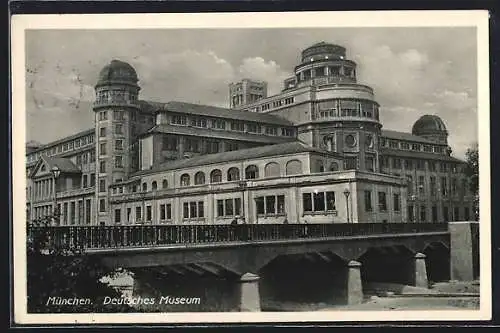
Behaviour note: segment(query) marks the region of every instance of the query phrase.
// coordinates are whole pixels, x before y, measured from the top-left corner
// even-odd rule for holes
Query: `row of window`
[[[372,102],[366,101],[353,100],[343,99],[338,99],[334,100],[323,101],[318,103],[318,110],[315,114],[317,118],[346,117],[359,117],[379,119],[379,112],[377,104]]]
[[[296,74],[296,77],[298,82],[302,81],[306,81],[310,79],[315,77],[336,76],[343,76],[355,78],[355,69],[351,67],[345,66],[321,66],[315,68],[303,70]]]
[[[386,212],[388,208],[387,205],[387,193],[383,191],[379,191],[377,194],[378,202],[378,211],[382,212]],[[365,211],[369,212],[373,211],[372,198],[372,190],[364,190],[364,199]],[[401,195],[398,193],[393,193],[393,210],[398,213],[401,209]]]
[[[85,165],[90,163],[94,163],[95,161],[96,156],[95,155],[95,150],[89,150],[91,151],[84,152],[80,154],[76,155],[75,160],[76,165],[81,166],[81,165]]]
[[[154,118],[150,116],[146,116],[146,115],[134,112],[130,112],[130,117],[132,121],[138,121],[141,123],[152,123],[154,122]],[[127,113],[125,111],[117,110],[113,110],[112,113],[112,120],[124,121],[127,118],[125,117]],[[98,120],[101,121],[111,120],[110,113],[111,115],[111,111],[105,110],[98,112]]]
[[[443,154],[445,151],[445,147],[437,145],[414,143],[390,139],[382,138],[381,141],[381,147],[388,147],[394,149],[398,149],[416,151],[421,151],[426,152]]]
[[[42,156],[53,156],[58,154],[63,153],[76,149],[86,146],[94,142],[94,135],[92,134],[79,138],[75,139],[71,141],[59,144],[56,146],[49,148],[43,150],[35,153],[33,153],[27,156],[27,161],[28,163],[36,161]]]
[[[124,135],[123,125],[121,124],[114,124],[114,132],[111,134],[116,135]],[[106,137],[108,132],[108,128],[103,126],[99,128],[99,136],[100,138],[104,138]]]
[[[71,201],[70,202],[58,203],[57,211],[59,212],[60,216],[59,220],[62,225],[69,225],[90,224],[92,217],[92,202],[90,198],[85,200]],[[52,204],[47,206],[39,207],[34,208],[33,214],[35,219],[43,218],[44,217],[53,214],[52,209]]]
[[[262,134],[262,127],[265,127],[264,134],[270,135],[293,136],[294,132],[292,128],[288,128],[252,122],[248,122],[232,120],[229,124],[228,128],[232,131]],[[176,125],[181,125],[185,126],[189,124],[191,127],[208,128],[226,130],[227,124],[226,120],[214,119],[209,119],[201,117],[188,117],[185,115],[172,115],[170,118],[170,123]]]
[[[380,159],[381,167],[392,167],[392,169],[401,170],[401,169],[408,170],[426,170],[426,163],[429,172],[436,172],[447,173],[447,172],[458,173],[461,171],[460,165],[453,163],[444,162],[428,161],[421,159],[407,159],[397,158],[393,157],[389,159],[390,158],[385,156]],[[388,163],[391,161],[393,163]]]
[[[96,96],[96,104],[109,103],[128,103],[133,102],[137,100],[137,93],[127,90],[100,90],[102,91],[97,91]]]
[[[442,209],[442,218],[445,222],[454,221],[470,221],[471,215],[470,208],[466,206],[463,209],[463,214],[461,218],[460,213],[460,207],[454,206],[451,212],[448,206],[443,205],[441,209]],[[408,217],[409,221],[414,222],[428,222],[427,209],[425,205],[416,206],[412,205],[408,205]],[[438,213],[438,205],[433,205],[430,210],[431,214],[430,216],[431,220],[430,222],[438,222],[439,218]]]
[[[455,178],[451,178],[451,182],[448,182],[448,177],[440,177],[440,183],[437,182],[438,178],[434,176],[431,176],[428,178],[429,190],[431,196],[436,196],[439,190],[442,196],[466,195],[471,192],[469,187],[468,189],[467,179],[462,178],[459,185],[459,179]],[[408,195],[413,195],[415,190],[415,185],[418,192],[418,194],[422,195],[426,193],[426,177],[422,175],[418,177],[418,182],[415,184],[414,180],[412,175],[406,175],[408,183]]]

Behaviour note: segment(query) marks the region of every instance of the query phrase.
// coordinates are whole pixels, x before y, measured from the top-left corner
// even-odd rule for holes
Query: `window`
[[[136,214],[136,220],[138,220],[138,221],[142,219],[142,210],[141,206],[137,206],[136,209],[135,216]]]
[[[88,177],[87,175],[83,175],[83,188],[87,188],[88,186]]]
[[[432,206],[431,211],[432,218],[432,222],[436,223],[438,219],[437,206]]]
[[[464,219],[465,221],[469,221],[470,219],[470,214],[469,207],[464,207]]]
[[[258,167],[254,165],[249,165],[245,170],[245,179],[255,179],[259,177]]]
[[[123,112],[119,110],[115,110],[114,112],[113,110],[113,119],[116,120],[124,120],[124,114]]]
[[[104,179],[99,179],[99,192],[106,192],[106,180]]]
[[[434,172],[436,171],[436,162],[432,161],[429,161],[428,163],[429,171]]]
[[[418,182],[419,194],[424,194],[425,192],[425,180],[424,176],[419,176],[418,178]]]
[[[428,145],[424,145],[424,152],[432,152],[432,147]]]
[[[219,151],[219,143],[216,141],[206,141],[206,153],[210,154],[214,153],[218,153]]]
[[[292,160],[286,163],[286,175],[289,175],[302,174],[302,162],[298,160]]]
[[[399,158],[393,158],[392,160],[393,164],[392,162],[392,168],[395,169],[401,169],[401,159]]]
[[[412,205],[408,205],[408,217],[411,222],[415,222],[415,213],[414,206]]]
[[[185,142],[185,151],[190,152],[199,152],[200,148],[200,141],[196,139],[186,139]]]
[[[256,209],[258,215],[285,215],[285,196],[283,195],[258,197],[255,199],[256,203]]]
[[[304,212],[319,212],[334,211],[336,210],[335,201],[335,193],[331,191],[327,192],[321,192],[307,193],[303,193],[303,202]]]
[[[115,124],[115,133],[120,135],[123,134],[123,125],[121,124]]]
[[[347,170],[352,170],[357,169],[357,164],[358,162],[357,157],[346,157],[344,161],[344,169]]]
[[[82,155],[77,155],[76,158],[76,163],[77,165],[81,165],[82,163]]]
[[[154,181],[152,183],[152,191],[158,190],[157,189],[157,183],[158,182]]]
[[[408,195],[413,195],[414,190],[413,177],[411,175],[407,175],[406,178],[407,178],[408,190]]]
[[[106,127],[101,127],[99,132],[99,136],[102,137],[106,137]]]
[[[91,175],[90,173],[90,187],[96,186],[95,185],[95,178],[96,180],[95,175],[93,172]]]
[[[186,125],[186,116],[178,115],[173,115],[171,119],[171,123],[173,124],[182,125]]]
[[[119,156],[115,156],[115,168],[123,168],[123,157],[118,155]]]
[[[420,151],[421,145],[419,144],[415,144],[415,143],[411,145],[412,149],[412,150],[419,151]]]
[[[174,151],[178,150],[178,140],[176,137],[168,136],[168,135],[162,137],[162,150],[169,150]]]
[[[452,196],[457,194],[457,180],[456,178],[452,178],[451,181],[451,194]]]
[[[266,134],[269,135],[276,136],[278,132],[278,129],[275,127],[266,126],[265,131]]]
[[[400,194],[396,193],[394,193],[393,196],[393,203],[394,211],[398,211],[398,213],[401,209],[401,198]]]
[[[240,180],[240,174],[239,169],[235,167],[232,167],[228,170],[227,175],[227,180],[230,181],[235,181]]]
[[[447,182],[447,178],[446,177],[442,177],[441,180],[441,193],[443,196],[447,196],[448,194]]]
[[[86,212],[85,211],[86,220],[86,224],[90,224],[91,222],[91,208],[92,202],[91,204],[91,199],[87,199],[86,202],[85,208]],[[58,209],[59,211],[61,210],[59,209]]]
[[[431,176],[430,179],[430,192],[431,196],[435,196],[436,194],[436,178],[435,176]]]
[[[106,161],[102,160],[99,163],[99,172],[102,173],[106,173]]]
[[[205,184],[205,175],[204,173],[200,171],[195,174],[195,178],[194,181],[195,185],[198,185]]]
[[[425,205],[421,205],[420,208],[420,222],[421,222],[425,223],[427,218],[426,217],[426,207]]]
[[[151,221],[152,219],[152,208],[149,204],[147,207],[146,205],[146,221]]]
[[[460,220],[459,213],[459,207],[455,206],[454,209],[453,219],[454,221],[458,221]]]
[[[190,202],[184,202],[183,205],[183,217],[184,219],[195,218],[203,218],[204,216],[204,205],[203,201],[194,201]]]
[[[212,171],[210,175],[210,182],[213,183],[218,183],[222,182],[222,174],[221,170],[217,169],[216,169]]]
[[[372,203],[372,197],[371,192],[370,190],[366,190],[365,189],[364,194],[365,210],[367,211],[371,211],[373,210]]]
[[[449,215],[448,208],[447,206],[443,206],[443,218],[445,222],[449,222]]]
[[[417,170],[425,170],[425,161],[423,160],[417,160],[416,162],[416,166]]]
[[[411,170],[413,168],[413,164],[412,160],[405,159],[404,162],[404,166],[405,170]]]
[[[168,182],[165,178],[162,182],[162,188],[164,189],[168,188]]]
[[[244,125],[246,125],[242,122],[232,121],[231,124],[231,130],[236,131],[244,132]]]
[[[131,209],[129,206],[126,211],[126,221],[129,222],[130,222],[131,213]]]
[[[398,149],[399,147],[399,143],[398,141],[390,140],[389,143],[389,147],[394,149]]]
[[[106,120],[107,120],[107,111],[100,111],[99,114],[99,121]]]
[[[213,119],[211,122],[211,127],[217,129],[225,129],[225,121],[223,120],[217,119]]]
[[[180,179],[181,186],[189,186],[190,184],[190,176],[187,174],[183,174]]]
[[[238,143],[230,142],[226,142],[225,146],[226,146],[225,152],[226,151],[231,151],[238,150],[239,148],[239,147]]]
[[[161,204],[160,207],[160,220],[165,220],[166,218],[166,206],[165,204]]]
[[[106,144],[107,143],[101,143],[100,146],[100,153],[101,157],[103,155],[107,155]]]
[[[123,140],[115,140],[115,150],[123,150]]]
[[[247,131],[250,133],[256,133],[260,134],[261,132],[261,126],[259,124],[255,123],[248,123],[247,126]]]
[[[387,207],[386,194],[385,192],[378,192],[378,199],[379,211],[387,211]]]
[[[374,171],[374,159],[373,157],[369,157],[367,156],[365,160],[366,168],[369,171]]]
[[[265,169],[265,177],[279,177],[280,175],[280,167],[278,163],[274,162],[269,162],[271,163],[266,164]]]
[[[114,219],[117,224],[121,223],[121,209],[115,209],[114,214],[115,219]]]
[[[292,104],[294,103],[294,97],[287,97],[289,98],[285,98],[285,105]]]
[[[206,128],[207,126],[207,120],[204,118],[195,118],[191,119],[191,126],[195,127]]]
[[[106,212],[106,203],[105,199],[100,199],[99,202],[99,211],[102,212]]]
[[[407,150],[411,149],[410,148],[410,147],[409,143],[403,142],[401,144],[401,148]]]
[[[91,163],[95,162],[95,155],[96,157],[95,152],[93,149],[91,152],[90,150],[90,160],[89,162]]]

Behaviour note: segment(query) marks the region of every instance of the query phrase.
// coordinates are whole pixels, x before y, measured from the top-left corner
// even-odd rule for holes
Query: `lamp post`
[[[52,176],[53,174],[54,184],[54,215],[53,213],[56,226],[57,224],[58,226],[60,222],[59,219],[59,212],[57,204],[57,180],[60,175],[60,169],[56,166],[54,166],[51,170]]]
[[[349,201],[348,200],[350,195],[350,191],[347,189],[345,189],[343,193],[345,195],[346,201],[346,205],[347,219],[347,223],[350,223],[349,205]]]

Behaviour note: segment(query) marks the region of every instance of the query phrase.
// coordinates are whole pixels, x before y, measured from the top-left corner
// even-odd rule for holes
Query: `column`
[[[426,258],[425,254],[419,253],[417,253],[414,257],[414,284],[417,288],[418,287],[428,288],[428,284],[425,259]]]
[[[358,304],[362,303],[363,299],[363,293],[361,275],[361,263],[356,261],[351,261],[348,263],[347,282],[347,304],[349,305]]]
[[[246,273],[242,275],[239,281],[240,297],[239,304],[239,308],[241,312],[257,312],[261,311],[260,302],[259,283],[259,276],[251,273]]]

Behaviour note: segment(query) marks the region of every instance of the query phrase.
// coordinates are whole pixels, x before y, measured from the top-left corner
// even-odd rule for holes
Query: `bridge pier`
[[[260,312],[261,310],[260,298],[259,285],[259,281],[260,277],[252,273],[245,273],[240,277],[239,281],[239,310],[242,312]]]
[[[416,253],[414,257],[413,256],[414,263],[413,282],[414,286],[419,287],[428,288],[428,280],[426,266],[426,255],[422,253]]]
[[[348,263],[347,282],[347,304],[349,305],[358,304],[362,303],[363,299],[363,293],[361,275],[361,263],[353,260]]]

